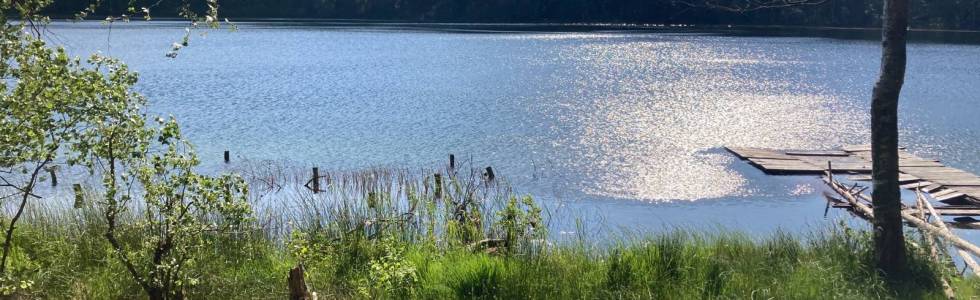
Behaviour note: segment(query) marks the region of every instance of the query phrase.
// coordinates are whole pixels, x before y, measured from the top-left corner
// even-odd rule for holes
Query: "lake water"
[[[555,207],[560,205],[584,219],[613,228],[646,229],[680,226],[710,227],[764,233],[776,230],[807,231],[833,220],[839,211],[824,219],[823,186],[815,176],[766,176],[719,148],[725,146],[822,149],[868,142],[869,101],[879,62],[878,42],[806,37],[759,37],[648,31],[511,32],[358,26],[288,26],[272,23],[241,23],[238,31],[212,30],[205,35],[192,34],[191,45],[172,60],[163,56],[184,31],[178,23],[155,22],[112,25],[56,23],[50,26],[50,39],[80,56],[97,50],[121,58],[142,75],[137,89],[149,97],[153,111],[176,116],[208,165],[218,166],[224,150],[252,159],[285,159],[326,169],[352,169],[372,166],[429,167],[445,164],[449,152],[478,166],[490,165],[517,188]],[[954,167],[980,173],[980,45],[910,44],[907,81],[900,107],[902,144],[921,156],[937,158]]]

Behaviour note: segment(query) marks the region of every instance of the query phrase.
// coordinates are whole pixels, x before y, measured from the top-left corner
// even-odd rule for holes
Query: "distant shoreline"
[[[511,33],[534,32],[653,32],[676,33],[701,33],[738,36],[799,36],[820,37],[851,40],[877,40],[880,36],[880,29],[872,27],[831,27],[779,25],[710,25],[688,24],[645,24],[623,23],[503,23],[481,22],[433,22],[389,20],[342,19],[285,18],[244,18],[231,20],[234,24],[246,26],[265,25],[288,27],[369,28],[392,30],[408,29],[413,30],[430,30],[465,33]],[[968,44],[980,44],[980,30],[918,29],[912,28],[910,32],[910,42]],[[158,22],[154,25],[165,26],[184,27],[186,20],[177,18],[156,18],[148,22],[141,19],[133,19],[130,23],[148,24]],[[102,21],[96,17],[79,22],[87,24],[98,24]],[[61,18],[52,23],[57,26],[74,22]]]

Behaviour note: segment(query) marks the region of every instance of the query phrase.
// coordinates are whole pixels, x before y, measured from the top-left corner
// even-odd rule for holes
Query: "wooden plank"
[[[972,179],[928,179],[940,184],[951,186],[980,186],[980,178],[974,178]]]
[[[970,195],[980,195],[980,187],[976,186],[947,186],[950,188],[964,193]]]
[[[918,182],[908,183],[910,184],[901,185],[900,188],[905,189],[916,189],[928,186],[933,184],[932,182],[926,181],[916,181]]]
[[[900,171],[911,174],[920,174],[943,175],[967,175],[976,176],[975,174],[968,172],[951,168],[945,167],[922,168],[918,167],[900,167]]]
[[[917,181],[921,179],[912,175],[904,174],[899,174],[899,182],[901,183]],[[871,175],[853,175],[846,178],[854,181],[870,181],[873,179]],[[929,185],[927,184],[922,186]],[[835,168],[836,170],[836,165]]]
[[[926,192],[931,192],[943,187],[942,185],[937,184],[933,184],[921,189]]]
[[[980,179],[980,178],[975,175],[971,174],[964,174],[942,173],[911,173],[911,175],[924,179],[934,179],[941,180],[939,179],[954,180],[959,180]]]
[[[827,157],[801,157],[803,161],[816,166],[820,166],[824,168],[830,163],[835,172],[846,172],[850,171],[857,172],[871,171],[872,165],[868,162],[848,160],[847,158],[843,159],[827,159]]]
[[[829,150],[809,150],[807,151],[785,151],[784,154],[792,156],[824,156],[843,157],[847,157],[851,155],[847,152],[843,151]]]
[[[860,157],[869,161],[872,160],[870,148],[867,150],[863,150],[847,151],[857,157]],[[900,160],[903,159],[913,159],[926,160],[904,151],[899,151],[899,156]],[[903,150],[904,148],[899,147]]]
[[[899,155],[900,160],[918,161],[929,162],[937,163],[940,161],[939,160],[920,157],[913,154],[911,154],[907,152],[900,152]]]
[[[870,161],[872,160],[871,153],[872,152],[851,152],[854,156],[865,160]]]
[[[732,153],[742,159],[756,158],[775,159],[792,160],[796,160],[796,158],[786,155],[777,151],[767,149],[757,148],[733,147],[725,147],[728,151]]]
[[[900,159],[899,163],[900,167],[940,167],[945,166],[938,162],[932,161],[912,159]]]
[[[914,181],[918,181],[921,179],[917,177],[912,175],[900,173],[899,176],[899,182],[902,183],[910,182]]]
[[[949,173],[931,172],[911,171],[900,167],[900,172],[908,174],[922,178],[927,178],[932,177],[930,178],[949,177],[955,177],[959,176],[960,177],[969,176],[970,174]]]
[[[778,165],[770,165],[768,166],[762,166],[763,171],[770,174],[820,174],[825,171],[819,168],[800,166]]]
[[[773,165],[783,165],[802,166],[806,166],[815,167],[815,165],[798,160],[784,160],[780,159],[758,158],[749,158],[748,160],[752,162],[760,164]]]
[[[934,193],[930,193],[931,196],[935,197],[939,198],[938,197],[953,193],[955,193],[958,191],[951,189],[945,189]]]
[[[980,179],[972,178],[974,179],[967,179],[939,178],[926,178],[923,180],[927,180],[935,183],[946,186],[980,186]]]
[[[854,175],[846,177],[848,180],[857,181],[870,181],[873,179],[871,175]]]
[[[975,175],[971,174],[966,174],[944,173],[917,173],[913,174],[909,174],[914,176],[926,179],[938,178],[939,179],[980,179],[980,178]]]
[[[955,192],[953,193],[938,197],[934,198],[938,201],[945,201],[954,199],[959,198],[965,196],[965,194],[959,192]]]
[[[865,160],[858,157],[850,156],[837,156],[815,155],[811,155],[809,156],[794,156],[796,159],[804,161],[813,162],[820,162],[825,164],[828,161],[835,163],[851,163],[870,164],[870,161]]]
[[[909,174],[917,177],[925,179],[934,179],[932,178],[941,179],[951,179],[951,180],[955,179],[959,180],[968,179],[980,179],[980,178],[975,175],[971,174],[965,174],[943,173],[917,173],[913,174]]]
[[[914,173],[943,173],[966,174],[972,174],[972,173],[962,170],[946,166],[908,166],[901,168],[903,172]]]
[[[843,150],[849,152],[870,151],[871,149],[871,145],[869,144],[863,144],[861,145],[846,145],[842,147]]]
[[[941,214],[947,216],[980,216],[980,209],[947,209],[939,207],[934,208]]]
[[[948,209],[980,209],[980,207],[973,205],[946,205],[944,206],[940,206],[941,208]]]
[[[980,187],[974,186],[950,186],[950,188],[954,188],[955,189],[961,193],[966,194],[966,196],[973,199],[973,200],[980,201]]]
[[[857,145],[846,145],[842,147],[843,150],[849,152],[870,152],[871,150],[871,145],[869,144],[859,144]],[[898,148],[901,150],[907,149],[904,147],[899,146],[901,147]]]

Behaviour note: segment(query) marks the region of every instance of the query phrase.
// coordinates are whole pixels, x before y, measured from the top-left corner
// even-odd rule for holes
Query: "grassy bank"
[[[555,242],[547,240],[547,219],[531,198],[513,196],[502,182],[488,183],[475,171],[462,176],[444,175],[437,185],[432,171],[414,172],[384,169],[326,174],[325,192],[283,191],[303,177],[283,169],[253,168],[236,170],[247,177],[255,189],[256,217],[230,235],[209,235],[193,252],[194,259],[184,266],[193,277],[184,293],[192,299],[287,299],[286,276],[290,268],[303,263],[310,288],[322,299],[345,298],[486,298],[507,299],[658,298],[773,298],[777,299],[876,298],[943,298],[938,277],[952,277],[958,297],[970,297],[977,291],[978,281],[951,276],[955,270],[925,261],[925,255],[912,245],[912,266],[905,282],[887,283],[870,269],[870,238],[867,232],[851,230],[843,225],[802,236],[779,234],[765,238],[751,237],[732,232],[701,233],[679,231],[625,235],[616,242],[601,244],[584,236],[572,241]],[[115,299],[143,297],[142,292],[116,258],[102,235],[105,229],[97,203],[98,195],[93,193],[78,209],[54,209],[49,206],[34,206],[17,235],[11,265],[17,279],[24,283],[18,294],[38,298]],[[145,234],[131,229],[120,234],[126,243],[139,244]],[[126,222],[139,222],[138,214],[132,213]]]

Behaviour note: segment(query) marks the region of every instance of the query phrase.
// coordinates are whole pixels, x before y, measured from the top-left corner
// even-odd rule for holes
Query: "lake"
[[[174,60],[163,56],[183,34],[182,23],[159,22],[106,25],[89,22],[51,24],[49,38],[79,56],[98,51],[121,58],[141,75],[137,89],[149,98],[154,112],[176,116],[208,167],[221,166],[222,152],[229,149],[234,158],[285,160],[326,169],[355,169],[373,166],[430,167],[445,164],[449,153],[476,166],[491,166],[521,193],[529,193],[550,206],[566,208],[598,228],[656,229],[664,227],[719,228],[766,234],[775,230],[810,231],[845,214],[836,211],[824,219],[823,184],[814,176],[767,176],[724,151],[722,146],[822,149],[869,142],[869,101],[879,65],[880,47],[877,41],[810,37],[752,36],[670,31],[578,30],[453,30],[452,26],[436,28],[413,26],[298,26],[294,23],[240,23],[238,31],[194,31],[190,44]],[[901,144],[920,156],[939,159],[951,166],[980,173],[980,46],[965,44],[911,43],[908,76],[900,107]]]

